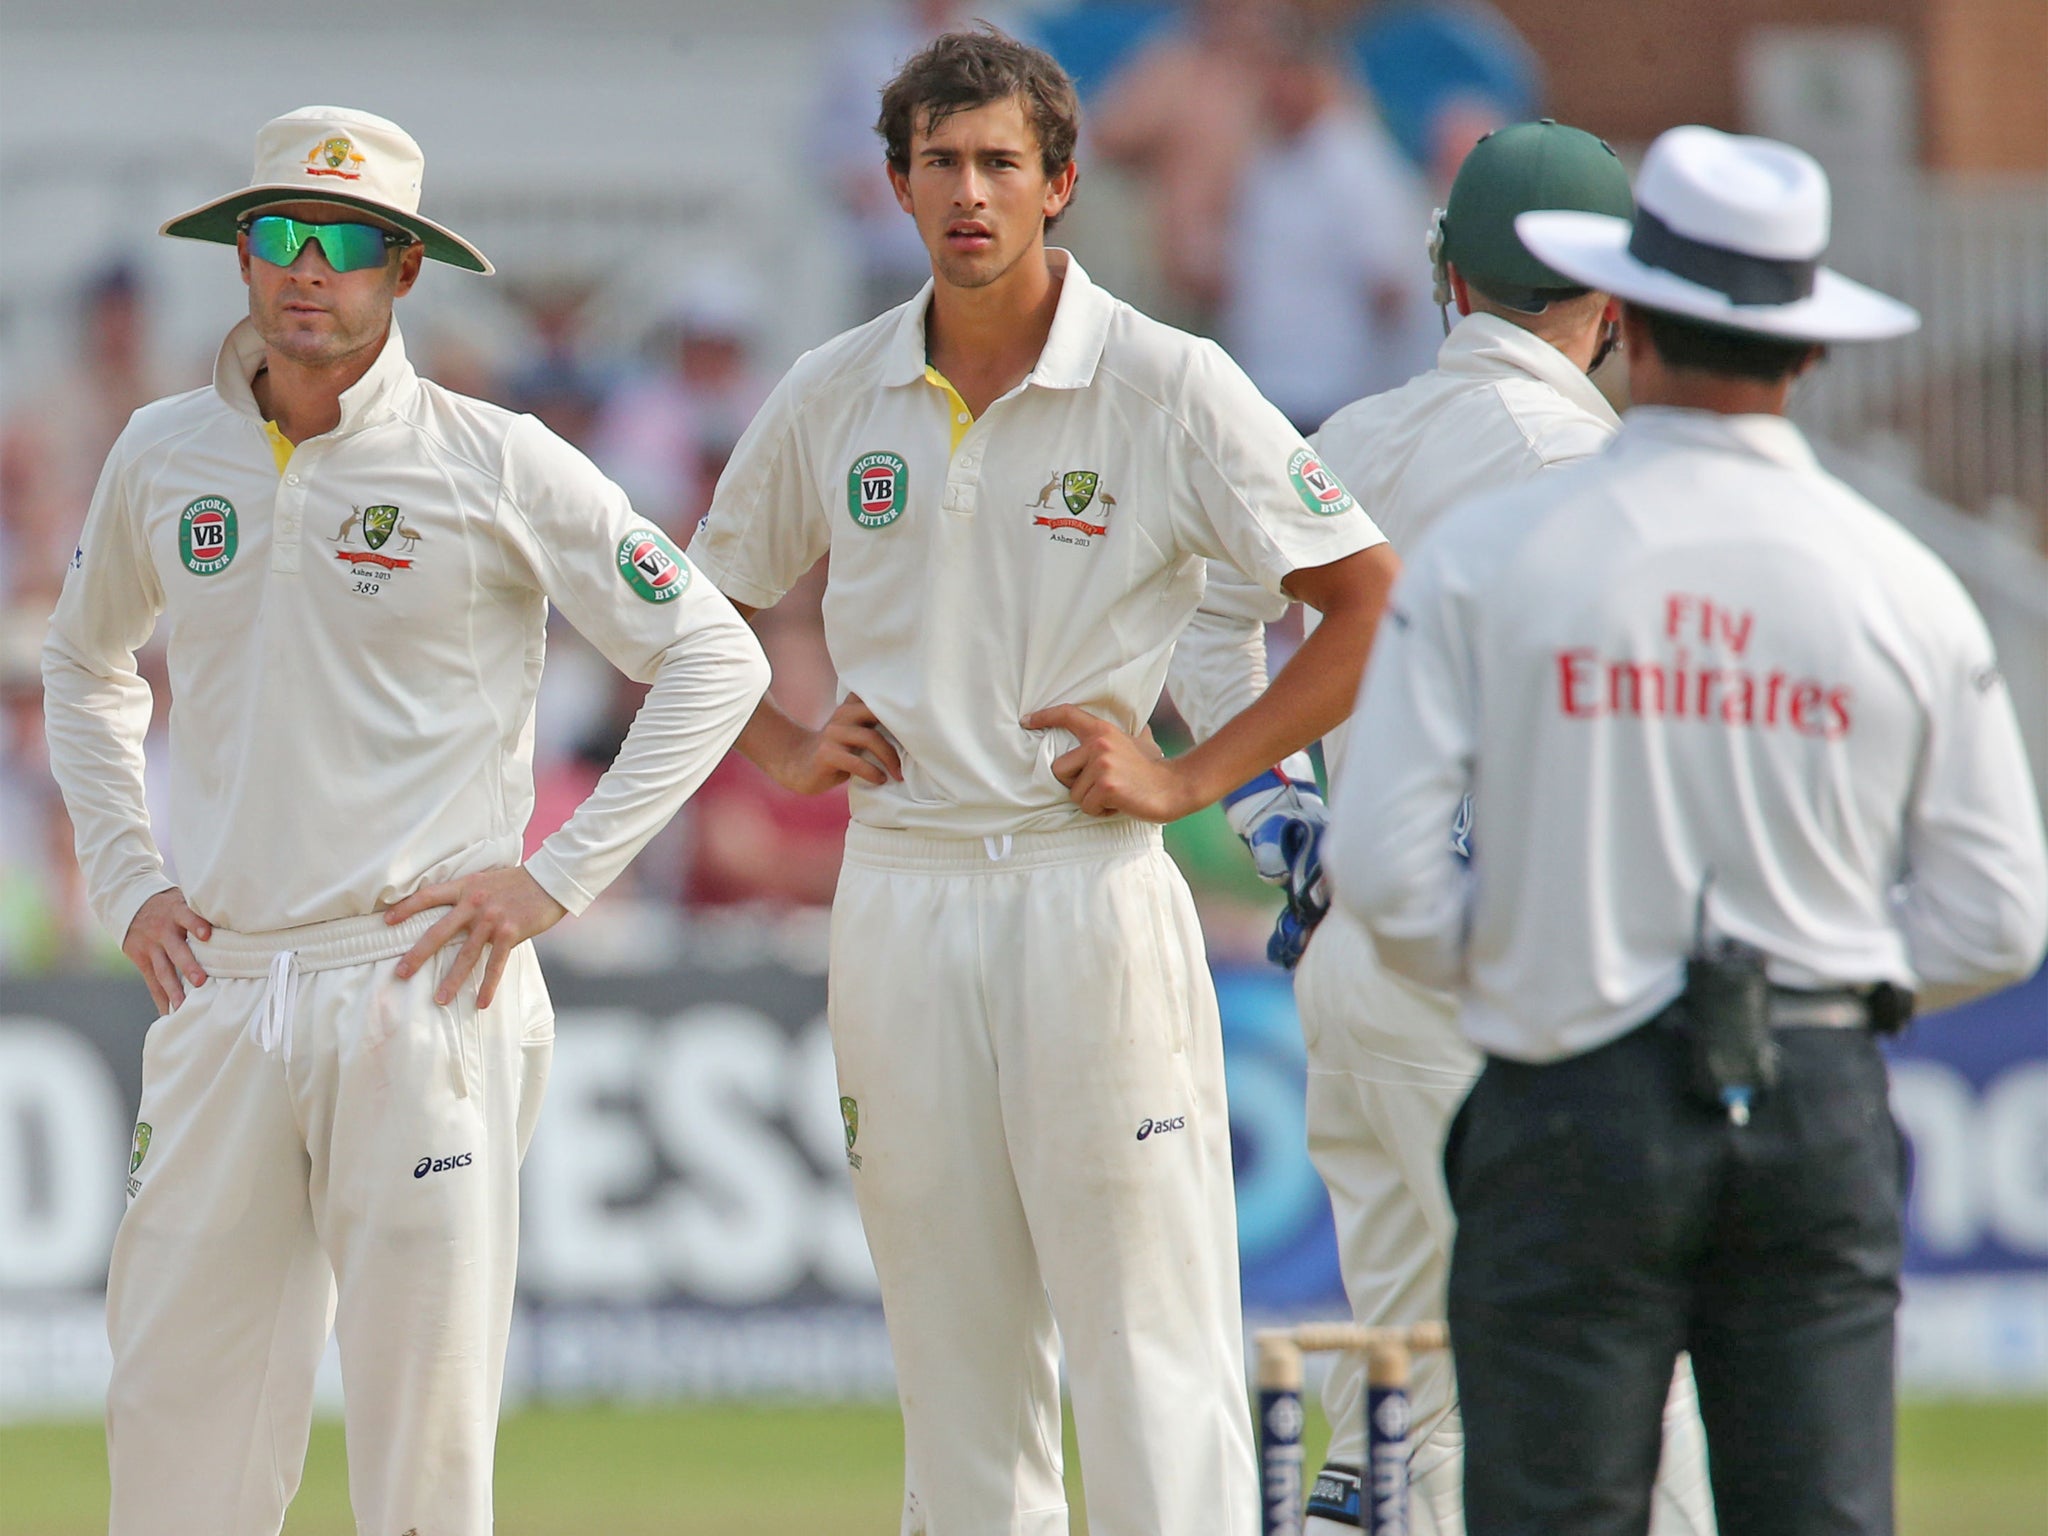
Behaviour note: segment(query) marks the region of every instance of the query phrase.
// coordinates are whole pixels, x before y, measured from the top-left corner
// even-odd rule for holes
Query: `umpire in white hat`
[[[1955,578],[1907,533],[1822,470],[1784,413],[1791,384],[1830,344],[1898,336],[1918,324],[1911,309],[1823,268],[1829,187],[1814,161],[1788,146],[1687,126],[1655,142],[1636,181],[1634,220],[1581,212],[1525,212],[1516,229],[1540,262],[1622,300],[1633,407],[1605,455],[1452,510],[1411,558],[1373,652],[1329,854],[1338,901],[1368,926],[1382,962],[1416,982],[1458,992],[1461,1028],[1488,1058],[1447,1139],[1445,1170],[1457,1222],[1448,1297],[1467,1440],[1465,1499],[1471,1536],[1641,1536],[1648,1522],[1662,1405],[1677,1353],[1693,1355],[1720,1529],[1745,1536],[1879,1536],[1892,1530],[1893,1354],[1906,1168],[1876,1036],[1902,1026],[1914,1002],[1946,1004],[2029,975],[2048,945],[2048,851],[2014,715],[1982,620]],[[1437,833],[1471,793],[1474,858],[1462,866]]]

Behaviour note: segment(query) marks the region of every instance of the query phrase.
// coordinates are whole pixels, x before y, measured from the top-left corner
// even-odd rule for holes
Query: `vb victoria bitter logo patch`
[[[225,569],[234,559],[238,546],[238,523],[234,506],[223,497],[209,495],[193,500],[182,512],[179,531],[181,561],[194,575],[209,576]]]

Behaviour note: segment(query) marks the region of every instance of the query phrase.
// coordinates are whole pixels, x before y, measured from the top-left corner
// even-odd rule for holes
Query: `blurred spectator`
[[[493,361],[474,333],[444,323],[437,325],[415,325],[404,333],[409,352],[415,357],[420,372],[451,392],[492,402],[506,398],[508,392]]]
[[[1260,389],[1305,433],[1353,399],[1395,387],[1431,365],[1442,334],[1432,306],[1425,246],[1429,206],[1421,181],[1387,136],[1324,31],[1297,14],[1284,13],[1250,63],[1271,137],[1246,168],[1232,226],[1222,340]]]
[[[49,769],[43,732],[40,651],[48,616],[48,602],[12,599],[0,614],[0,971],[46,969],[89,948],[96,933],[72,847],[71,825]]]
[[[107,452],[137,408],[170,391],[150,363],[149,315],[144,290],[133,267],[117,262],[98,271],[80,290],[75,343],[63,366],[0,431],[0,970],[40,969],[118,953],[90,915],[72,845],[72,827],[49,769],[43,731],[40,651],[47,622]]]
[[[521,296],[538,350],[506,380],[507,404],[515,410],[532,414],[560,436],[580,448],[586,444],[605,389],[603,376],[584,353],[583,311],[590,285],[578,282],[556,281],[538,285]]]
[[[1228,233],[1241,174],[1264,133],[1259,79],[1246,63],[1266,48],[1277,0],[1194,0],[1184,21],[1149,44],[1105,86],[1087,121],[1090,148],[1107,161],[1139,172],[1149,181],[1157,268],[1179,313],[1169,317],[1193,330],[1208,330],[1226,289]]]
[[[1494,100],[1478,94],[1461,94],[1443,101],[1429,122],[1430,157],[1426,168],[1433,203],[1443,204],[1462,164],[1474,146],[1489,134],[1513,121]]]
[[[812,127],[813,162],[820,170],[828,194],[846,216],[860,276],[859,313],[865,319],[912,298],[930,274],[930,261],[908,215],[899,208],[886,175],[882,144],[874,129],[880,111],[880,90],[909,58],[942,32],[966,29],[983,20],[1014,33],[1001,8],[947,0],[897,0],[885,10],[862,15],[827,40]]]
[[[8,426],[0,451],[0,518],[5,521],[5,566],[9,591],[46,593],[53,599],[74,546],[107,452],[136,409],[170,390],[149,364],[149,309],[136,269],[118,262],[94,274],[81,291],[76,352],[65,368],[35,394],[33,407]]]
[[[58,489],[54,444],[43,420],[25,410],[0,424],[0,603],[12,602],[33,587],[48,592],[54,602],[54,588],[61,578],[62,565],[52,566],[54,532],[60,539],[65,522],[65,504]]]
[[[1386,128],[1410,162],[1426,171],[1441,202],[1472,143],[1496,127],[1537,117],[1543,92],[1542,66],[1533,49],[1499,10],[1484,0],[1382,0],[1367,10],[1352,49]]]
[[[697,271],[673,298],[656,332],[657,360],[652,368],[625,378],[609,395],[593,427],[589,451],[600,467],[626,491],[636,508],[677,536],[684,537],[709,505],[711,492],[735,444],[765,400],[770,382],[757,371],[753,356],[763,312],[759,290],[742,271],[708,267]]]

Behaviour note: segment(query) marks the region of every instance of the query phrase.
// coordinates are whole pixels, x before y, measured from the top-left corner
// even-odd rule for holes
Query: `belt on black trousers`
[[[1578,1057],[1536,1065],[1490,1058],[1449,1130],[1444,1167],[1457,1222],[1448,1307],[1465,1432],[1468,1536],[1644,1536],[1658,1457],[1662,1409],[1677,1353],[1691,1351],[1707,1432],[1720,1529],[1743,1536],[1890,1536],[1892,1523],[1893,1337],[1903,1239],[1904,1146],[1888,1113],[1886,1066],[1870,1030],[1795,1022],[1794,1007],[1838,1010],[1850,992],[1788,1000],[1779,1013],[1780,1078],[1742,1128],[1687,1093],[1687,1041],[1675,1030],[1645,1026]]]

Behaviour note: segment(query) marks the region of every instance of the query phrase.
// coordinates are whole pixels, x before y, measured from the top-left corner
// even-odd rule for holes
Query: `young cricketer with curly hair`
[[[1060,1463],[1059,1352],[1063,1342],[1094,1531],[1106,1536],[1250,1532],[1258,1495],[1244,1387],[1230,1150],[1217,1007],[1187,887],[1162,849],[1159,825],[1210,803],[1324,732],[1346,714],[1395,565],[1377,529],[1219,348],[1151,321],[1107,294],[1044,235],[1073,197],[1078,110],[1071,82],[1045,54],[989,30],[946,35],[908,63],[882,96],[888,178],[931,255],[932,281],[915,299],[800,359],[738,447],[691,552],[702,571],[744,610],[769,606],[827,554],[826,639],[848,696],[823,729],[808,732],[766,702],[739,747],[787,787],[814,792],[851,780],[854,819],[834,911],[829,1001],[852,1173],[889,1320],[906,1430],[906,1531],[933,1536],[1045,1536],[1068,1529]],[[1175,639],[1201,600],[1210,557],[1321,610],[1326,620],[1266,693],[1196,750],[1164,760],[1141,742]]]

